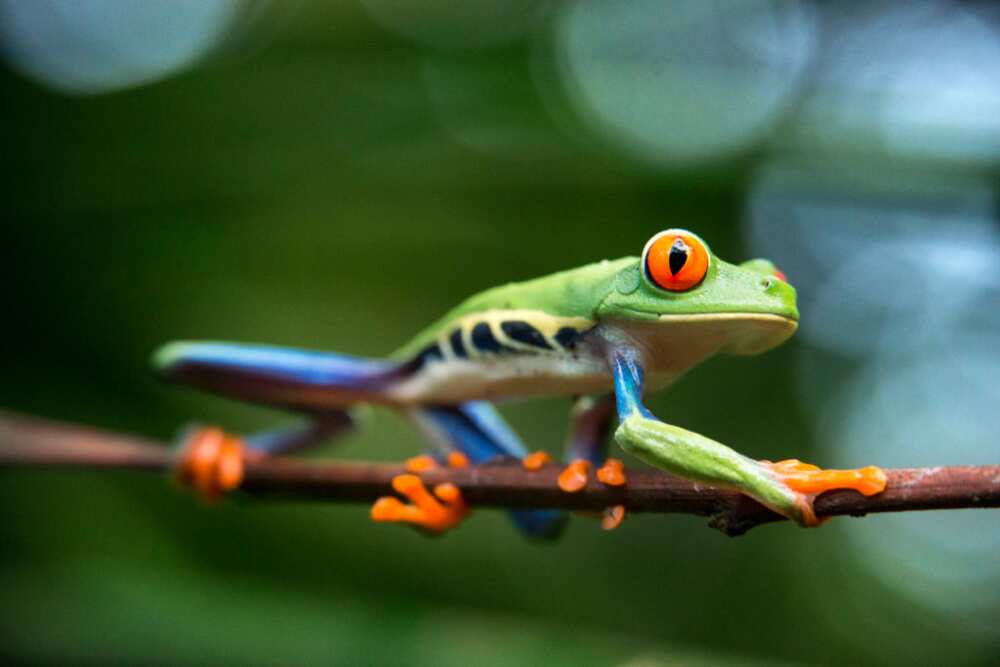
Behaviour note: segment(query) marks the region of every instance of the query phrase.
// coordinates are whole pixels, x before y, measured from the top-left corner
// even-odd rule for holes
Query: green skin
[[[587,336],[586,351],[607,360],[609,372],[614,355],[631,359],[645,371],[647,390],[666,386],[695,364],[717,353],[754,354],[770,349],[790,337],[797,327],[798,314],[794,287],[776,277],[775,265],[766,260],[752,260],[736,266],[711,255],[709,268],[701,283],[685,292],[665,291],[649,281],[636,256],[598,263],[530,281],[498,287],[472,297],[416,337],[395,355],[406,359],[440,336],[457,318],[493,310],[536,310],[552,316],[587,318],[596,324]],[[690,480],[738,490],[802,525],[811,525],[811,505],[804,495],[790,489],[765,466],[709,438],[660,421],[638,404],[623,408],[619,405],[620,424],[614,435],[622,449],[656,467]],[[572,395],[580,392],[567,375],[564,393]],[[514,363],[498,359],[491,364]]]
[[[311,352],[212,342],[170,343],[156,354],[156,363],[166,377],[235,397],[317,413],[340,414],[360,403],[377,403],[401,410],[532,395],[584,396],[614,390],[620,423],[614,437],[624,450],[657,467],[693,481],[736,489],[803,525],[815,524],[808,497],[791,489],[772,469],[708,438],[659,421],[641,404],[642,392],[667,387],[696,364],[717,354],[757,354],[779,345],[796,331],[798,319],[795,291],[766,259],[732,265],[713,255],[705,245],[708,265],[701,282],[683,291],[665,290],[653,282],[643,267],[644,258],[629,257],[597,263],[528,281],[501,286],[471,297],[421,333],[394,355],[408,371],[382,384],[353,384],[343,378],[324,386],[303,370],[312,362]],[[595,457],[601,443],[579,440],[576,444],[591,446]],[[303,438],[320,438],[323,429],[312,428]],[[352,359],[345,363],[350,370],[369,361]],[[376,373],[387,366],[376,361]]]

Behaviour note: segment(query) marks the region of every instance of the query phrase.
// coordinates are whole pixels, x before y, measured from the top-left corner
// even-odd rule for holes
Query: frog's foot
[[[537,451],[525,456],[522,460],[522,465],[525,470],[534,471],[540,469],[552,461],[551,457],[546,451]]]
[[[412,473],[395,476],[392,482],[393,489],[411,502],[407,504],[392,496],[379,498],[371,508],[371,518],[377,522],[392,522],[409,524],[433,533],[442,533],[458,525],[467,515],[469,511],[457,486],[451,483],[442,483],[433,488],[433,493],[429,492],[421,479]]]
[[[181,484],[193,488],[204,500],[215,500],[224,493],[235,489],[242,481],[244,472],[245,448],[242,440],[217,428],[207,427],[197,427],[190,430],[182,439],[174,474]]]
[[[558,478],[558,485],[561,490],[568,493],[574,493],[579,491],[586,487],[588,480],[588,474],[591,466],[590,461],[583,459],[576,459],[570,463],[560,474]]]
[[[849,470],[824,470],[814,465],[803,463],[795,458],[774,463],[767,461],[760,462],[767,468],[786,486],[796,494],[803,521],[808,526],[817,526],[822,522],[816,517],[812,507],[814,499],[823,492],[836,489],[853,489],[866,496],[878,494],[886,488],[887,476],[881,468],[873,466]]]
[[[596,475],[599,481],[605,484],[613,486],[622,486],[626,484],[626,479],[623,462],[618,459],[610,458],[605,461],[603,466],[596,471]]]

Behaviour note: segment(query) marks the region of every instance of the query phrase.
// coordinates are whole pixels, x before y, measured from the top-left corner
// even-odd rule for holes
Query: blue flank
[[[520,439],[509,428],[492,405],[484,401],[474,401],[451,407],[430,407],[421,409],[421,413],[431,421],[443,437],[475,464],[484,463],[500,456],[522,458],[528,453]],[[515,510],[508,513],[517,527],[529,537],[551,539],[557,537],[566,523],[567,515],[563,512],[552,510]]]

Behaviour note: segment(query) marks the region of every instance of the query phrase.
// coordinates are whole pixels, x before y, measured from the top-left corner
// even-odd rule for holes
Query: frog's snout
[[[761,294],[766,296],[766,300],[772,312],[797,321],[799,317],[796,302],[796,292],[794,287],[790,284],[782,271],[775,266],[773,262],[763,259],[754,259],[741,264],[740,267],[753,273],[752,283]]]

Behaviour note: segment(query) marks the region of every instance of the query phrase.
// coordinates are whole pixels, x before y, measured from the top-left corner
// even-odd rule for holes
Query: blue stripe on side
[[[449,442],[453,447],[467,456],[472,463],[483,463],[501,456],[511,456],[522,459],[526,454],[525,446],[489,402],[478,401],[465,403],[454,407],[438,407],[424,408],[419,411],[438,432],[441,440]],[[553,539],[559,535],[566,523],[567,516],[564,512],[549,510],[515,510],[508,513],[517,527],[528,536],[541,539]]]

